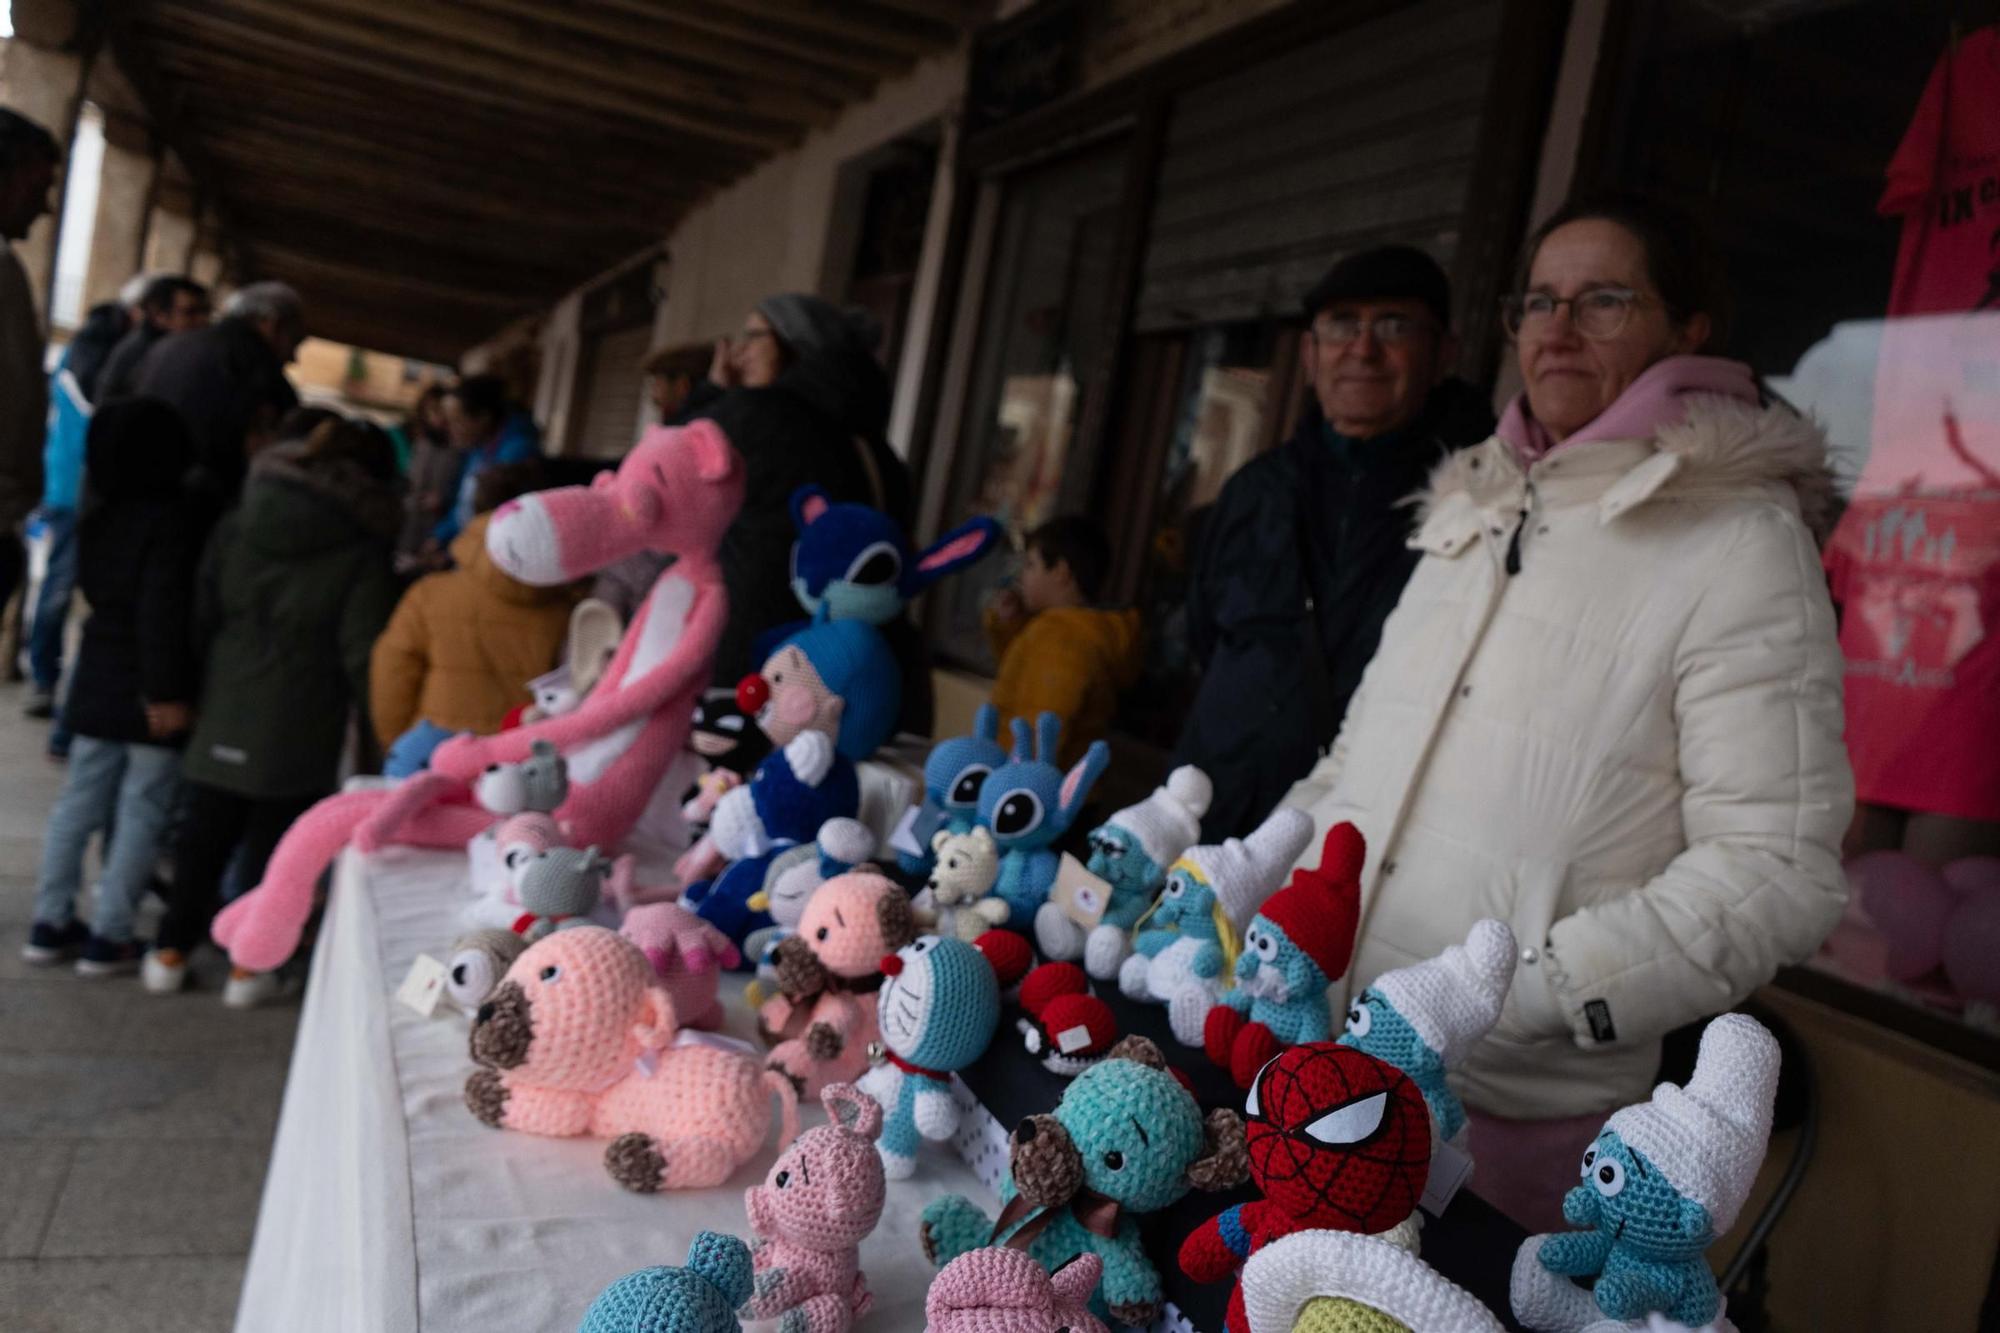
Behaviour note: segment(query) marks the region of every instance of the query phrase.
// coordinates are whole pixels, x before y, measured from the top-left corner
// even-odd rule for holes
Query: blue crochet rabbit
[[[703,1230],[692,1240],[684,1268],[649,1267],[616,1279],[592,1302],[581,1323],[579,1333],[741,1333],[736,1310],[752,1295],[753,1263],[747,1244],[733,1236]]]
[[[900,851],[897,859],[902,870],[914,875],[927,875],[934,862],[931,837],[939,829],[962,835],[978,823],[979,798],[987,776],[1007,762],[1007,752],[998,742],[999,716],[997,708],[989,703],[978,708],[973,734],[941,740],[929,753],[924,768],[925,797],[915,829],[916,840],[924,849],[920,856]]]
[[[948,1140],[958,1131],[959,1111],[952,1098],[951,1075],[978,1060],[990,1044],[1000,1016],[1000,987],[994,970],[978,947],[958,939],[925,935],[883,961],[885,978],[877,997],[877,1023],[886,1058],[858,1080],[859,1088],[883,1106],[885,1119],[877,1144],[887,1178],[904,1179],[914,1173],[916,1152],[923,1139]]]
[[[1103,741],[1092,742],[1083,759],[1065,775],[1053,762],[1062,740],[1060,716],[1046,711],[1040,714],[1032,740],[1026,719],[1013,719],[1014,746],[1009,761],[986,778],[979,796],[978,822],[990,830],[1001,853],[1000,873],[994,892],[1009,906],[1008,928],[1025,933],[1031,931],[1035,914],[1047,897],[1059,867],[1059,856],[1051,847],[1070,829],[1092,787],[1109,763],[1109,750]]]
[[[906,604],[937,580],[986,556],[999,542],[1003,530],[992,517],[978,516],[955,528],[920,553],[914,550],[898,525],[887,514],[864,505],[832,502],[822,488],[808,485],[792,493],[790,507],[798,536],[792,551],[792,590],[810,617],[861,620],[880,626],[896,618]]]

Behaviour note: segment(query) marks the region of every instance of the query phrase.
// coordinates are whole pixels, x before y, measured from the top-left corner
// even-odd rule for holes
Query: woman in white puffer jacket
[[[1559,1201],[1605,1112],[1648,1095],[1663,1033],[1731,1006],[1816,947],[1839,917],[1847,893],[1837,851],[1852,810],[1852,778],[1842,744],[1841,657],[1814,540],[1832,499],[1821,431],[1782,404],[1764,404],[1748,366],[1694,354],[1712,332],[1702,247],[1691,226],[1644,202],[1569,207],[1533,237],[1509,316],[1525,386],[1491,441],[1453,456],[1434,475],[1413,544],[1425,553],[1392,616],[1332,752],[1287,800],[1312,812],[1318,830],[1352,819],[1369,842],[1360,936],[1346,985],[1351,996],[1381,972],[1438,954],[1484,916],[1506,920],[1520,943],[1513,983],[1500,1020],[1453,1077],[1470,1110],[1475,1189],[1534,1230],[1561,1229]]]

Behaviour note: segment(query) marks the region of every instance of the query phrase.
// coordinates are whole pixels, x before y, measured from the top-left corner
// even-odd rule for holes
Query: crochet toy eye
[[[1121,1152],[1114,1150],[1105,1153],[1103,1159],[1107,1168],[1114,1171],[1120,1171],[1124,1163],[1124,1158]]]
[[[918,954],[928,951],[934,941],[929,937],[924,937],[914,942],[910,947],[913,954]]]
[[[777,1188],[782,1189],[786,1188],[789,1182],[790,1174],[788,1170],[781,1170],[776,1175],[774,1179],[774,1183]]]
[[[960,771],[954,781],[947,798],[951,803],[961,805],[972,805],[977,803],[983,785],[991,770],[988,766],[975,764]]]
[[[542,968],[539,974],[540,980],[547,983],[552,983],[560,978],[560,967],[552,964]]]
[[[1611,1198],[1617,1196],[1625,1186],[1625,1171],[1621,1164],[1614,1159],[1605,1158],[1598,1163],[1591,1177],[1593,1185],[1604,1198]]]
[[[891,543],[879,542],[871,545],[858,554],[851,563],[845,577],[848,582],[865,585],[886,585],[896,582],[901,572],[900,556]]]
[[[1260,934],[1253,946],[1261,960],[1268,962],[1274,960],[1278,950],[1277,940],[1273,936]]]
[[[1255,1118],[1261,1115],[1258,1090],[1265,1072],[1275,1063],[1278,1057],[1273,1055],[1258,1071],[1252,1081],[1245,1105],[1245,1111],[1248,1116]]]
[[[1309,1137],[1328,1145],[1352,1145],[1366,1140],[1380,1128],[1388,1105],[1388,1092],[1380,1092],[1348,1103],[1329,1112],[1307,1125],[1305,1131]]]
[[[1597,1151],[1594,1145],[1587,1149],[1583,1157],[1580,1175],[1586,1179],[1590,1177],[1594,1165],[1597,1158]]]
[[[1003,836],[1022,836],[1036,829],[1043,820],[1043,808],[1040,800],[1032,791],[1016,790],[1005,795],[997,805],[992,823],[993,833]]]
[[[824,926],[817,928],[816,935],[816,939],[820,941],[825,941],[829,935],[829,929]]]
[[[1165,890],[1165,897],[1178,899],[1183,896],[1185,887],[1184,883],[1177,879],[1170,879]]]
[[[1348,1033],[1358,1038],[1366,1038],[1372,1028],[1372,1012],[1366,1004],[1358,1001],[1351,1005],[1347,1013],[1345,1026]]]
[[[734,732],[741,732],[745,725],[745,720],[741,715],[731,714],[717,719],[715,726],[720,730]]]

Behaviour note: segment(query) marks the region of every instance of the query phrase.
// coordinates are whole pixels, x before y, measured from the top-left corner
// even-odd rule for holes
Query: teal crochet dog
[[[997,1222],[960,1195],[936,1199],[923,1212],[921,1232],[926,1255],[938,1267],[981,1246],[1014,1242],[1051,1273],[1080,1252],[1099,1255],[1104,1268],[1091,1308],[1119,1323],[1142,1327],[1159,1317],[1164,1299],[1158,1274],[1142,1243],[1134,1216],[1167,1207],[1194,1188],[1210,1191],[1231,1188],[1247,1178],[1247,1153],[1243,1120],[1231,1109],[1203,1112],[1151,1041],[1129,1036],[1073,1081],[1052,1114],[1031,1116],[1016,1128]]]
[[[653,1267],[633,1272],[613,1282],[591,1303],[578,1333],[741,1333],[736,1311],[752,1294],[752,1259],[746,1243],[733,1236],[703,1230],[692,1240],[685,1268]]]

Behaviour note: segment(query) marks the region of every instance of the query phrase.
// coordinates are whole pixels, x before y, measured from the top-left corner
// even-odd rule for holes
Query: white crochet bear
[[[935,859],[926,888],[912,901],[918,921],[927,929],[970,942],[990,928],[1006,923],[1009,907],[1002,899],[988,896],[999,879],[999,853],[989,829],[979,825],[963,835],[940,829],[934,836],[931,844]]]

